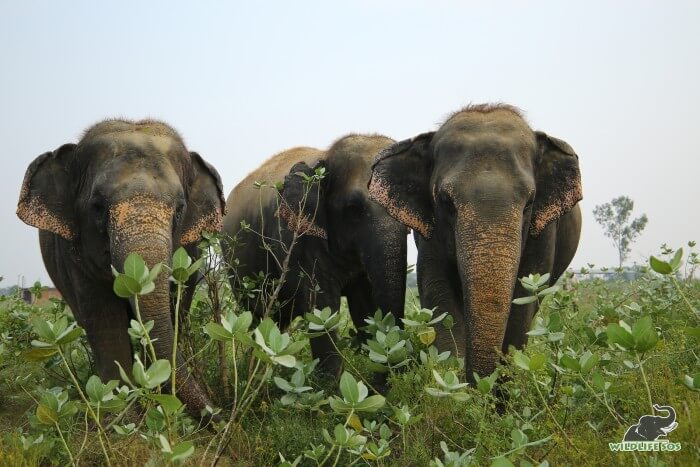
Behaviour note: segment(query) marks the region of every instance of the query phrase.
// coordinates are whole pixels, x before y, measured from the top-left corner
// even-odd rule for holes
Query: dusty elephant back
[[[234,234],[239,230],[241,221],[245,219],[249,222],[258,217],[262,206],[264,210],[273,203],[276,195],[274,189],[269,187],[280,181],[284,180],[292,166],[298,162],[304,162],[310,165],[320,159],[324,158],[324,151],[311,147],[296,147],[276,154],[267,160],[235,186],[226,200],[227,214],[224,219],[224,231],[229,234]],[[255,187],[256,182],[265,183],[268,187],[260,188]]]

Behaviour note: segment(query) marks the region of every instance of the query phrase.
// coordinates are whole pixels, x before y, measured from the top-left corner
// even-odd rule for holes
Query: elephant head
[[[666,411],[668,416],[645,415],[640,418],[637,424],[630,427],[625,434],[623,441],[654,441],[674,430],[679,425],[676,421],[676,414],[674,408],[670,406],[660,406],[654,403],[653,408],[657,411]]]
[[[16,212],[22,221],[43,231],[55,234],[58,242],[66,243],[77,268],[89,277],[92,284],[72,284],[76,295],[91,293],[111,294],[112,279],[110,264],[121,270],[128,253],[139,253],[150,267],[159,262],[168,265],[174,249],[182,245],[193,251],[202,231],[220,231],[224,204],[219,174],[196,153],[187,151],[182,140],[174,130],[161,122],[112,120],[99,123],[88,130],[78,144],[66,144],[53,151],[40,155],[27,169]],[[144,321],[154,320],[154,326],[151,332],[158,358],[171,359],[173,338],[170,295],[167,274],[163,273],[157,278],[154,291],[140,298],[140,309]],[[203,406],[204,395],[194,381],[183,384],[189,374],[183,367],[179,373],[181,398],[191,406]],[[102,349],[101,358],[96,358],[100,376],[104,379],[118,377],[117,369],[108,349]],[[178,355],[179,366],[184,364],[182,357]]]
[[[371,174],[371,164],[374,154],[391,145],[395,141],[382,136],[351,135],[340,139],[331,146],[324,157],[311,166],[301,162],[294,165],[285,179],[280,214],[291,231],[300,226],[302,231],[319,239],[324,249],[329,252],[336,261],[347,264],[347,273],[359,264],[372,285],[372,293],[375,304],[385,312],[392,312],[395,316],[402,317],[405,297],[406,251],[407,228],[390,217],[379,204],[370,199],[367,184]],[[309,185],[307,179],[321,168],[325,168],[325,175],[318,184]]]
[[[570,210],[582,198],[578,157],[567,143],[544,133],[533,131],[515,108],[503,105],[481,105],[468,107],[450,117],[437,132],[425,133],[387,148],[376,157],[369,188],[371,198],[383,205],[392,216],[420,234],[424,241],[433,244],[440,255],[426,260],[440,262],[439,268],[455,272],[446,281],[461,306],[461,310],[443,310],[456,314],[455,321],[463,327],[463,340],[458,351],[465,353],[468,378],[474,371],[483,377],[495,369],[503,340],[521,255],[528,238],[537,236],[551,223]],[[419,277],[421,273],[421,248],[419,244]]]

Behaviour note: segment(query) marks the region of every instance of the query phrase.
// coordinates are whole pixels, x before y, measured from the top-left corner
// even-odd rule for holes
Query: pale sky
[[[698,152],[700,93],[700,3],[647,1],[507,2],[407,1],[295,2],[103,2],[0,1],[0,129],[3,169],[0,173],[0,275],[5,276],[0,288],[14,284],[21,273],[29,284],[38,279],[49,283],[40,255],[37,230],[22,223],[14,213],[25,167],[39,154],[76,140],[85,128],[106,117],[159,118],[178,128],[189,146],[220,170],[226,194],[248,173],[273,153],[297,145],[324,147],[348,132],[379,132],[399,140],[436,128],[446,115],[468,103],[504,101],[522,108],[532,126],[569,142],[579,155],[584,187],[582,240],[572,266],[616,264],[616,252],[592,217],[593,207],[623,193],[635,199],[635,214],[646,213],[650,221],[634,247],[629,261],[641,261],[665,242],[677,247],[699,237],[700,159]],[[410,240],[410,261],[415,262],[415,248]]]

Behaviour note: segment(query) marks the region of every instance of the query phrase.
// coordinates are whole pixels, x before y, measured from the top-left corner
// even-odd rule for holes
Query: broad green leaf
[[[673,271],[677,271],[680,266],[683,255],[683,248],[679,248],[676,252],[674,256],[671,260],[669,264],[671,267]]]
[[[294,387],[286,380],[280,377],[276,376],[273,379],[278,388],[282,389],[283,391],[288,392],[293,391]]]
[[[334,429],[334,433],[335,439],[338,443],[342,445],[346,443],[349,437],[349,433],[348,432],[344,426],[340,424],[337,424]]]
[[[183,268],[174,268],[171,274],[172,276],[177,282],[184,283],[188,280],[190,275],[187,269]]]
[[[154,388],[159,385],[163,383],[169,379],[171,375],[171,365],[169,360],[163,359],[159,359],[151,365],[147,371],[147,373],[150,385],[150,388]]]
[[[200,258],[193,262],[187,270],[187,271],[190,276],[199,270],[204,263],[204,258]]]
[[[126,372],[123,368],[120,363],[115,360],[114,363],[118,366],[121,379],[131,386],[135,386],[134,385],[131,381]]]
[[[436,336],[436,332],[433,327],[429,327],[417,333],[419,339],[424,345],[428,346],[432,344],[435,340]]]
[[[45,341],[52,344],[54,343],[56,336],[53,329],[48,322],[42,319],[38,318],[32,321],[33,328],[40,338]]]
[[[486,394],[490,393],[492,389],[492,385],[488,379],[484,378],[480,378],[477,383],[477,388],[481,394]]]
[[[147,278],[143,282],[147,283],[150,282],[154,282],[158,275],[159,275],[163,265],[162,263],[158,263],[153,266],[153,267],[148,274]]]
[[[64,345],[74,341],[80,337],[83,333],[83,328],[75,327],[69,331],[62,333],[62,335],[57,338],[56,345]]]
[[[516,365],[521,368],[525,370],[530,370],[530,361],[528,357],[520,351],[516,351],[513,356],[513,360]]]
[[[113,289],[116,295],[122,298],[130,298],[136,295],[141,291],[141,287],[139,283],[134,279],[124,274],[120,274],[120,275],[116,277],[114,282]]]
[[[191,259],[183,247],[179,247],[173,255],[172,260],[172,269],[174,270],[180,268],[187,270],[187,269],[192,263]]]
[[[294,356],[290,355],[282,355],[278,356],[274,356],[270,357],[272,361],[281,365],[288,368],[292,368],[294,367],[296,363],[296,359]]]
[[[566,354],[564,354],[560,359],[560,363],[563,367],[577,372],[581,370],[581,365],[577,360]]]
[[[139,295],[146,295],[150,293],[154,290],[155,290],[155,286],[154,282],[145,282],[141,287],[141,289],[139,293]]]
[[[632,333],[635,343],[635,349],[640,352],[644,352],[653,348],[658,343],[658,336],[652,322],[651,317],[647,315],[636,322],[632,329]]]
[[[523,305],[532,303],[537,301],[537,297],[535,296],[525,296],[527,297],[523,297],[515,299],[512,302],[517,305]]]
[[[693,376],[685,374],[684,377],[683,381],[686,386],[690,389],[694,391],[700,391],[700,373],[698,373]]]
[[[591,371],[592,368],[599,362],[600,358],[597,354],[594,354],[587,350],[580,358],[579,362],[581,367],[581,372],[585,374]]]
[[[508,458],[504,457],[498,457],[491,463],[490,467],[514,467],[514,465]]]
[[[145,280],[148,276],[146,265],[143,259],[139,255],[135,253],[130,253],[127,257],[124,263],[124,274],[138,283],[140,283]]]
[[[355,410],[359,412],[365,412],[370,413],[375,412],[385,406],[385,398],[380,395],[374,395],[368,397],[361,402],[355,405]]]
[[[307,345],[307,341],[300,340],[289,344],[285,346],[281,354],[285,355],[288,354],[295,354],[301,350]]]
[[[529,369],[533,371],[539,370],[539,369],[543,368],[546,361],[546,357],[544,354],[538,353],[533,355],[530,358],[529,365]]]
[[[160,404],[168,415],[174,414],[178,410],[182,407],[182,403],[176,396],[169,394],[150,394],[146,396]]]
[[[36,413],[37,418],[41,423],[52,426],[58,422],[58,415],[56,411],[49,407],[40,403],[37,408]]]
[[[359,400],[359,390],[357,382],[351,374],[347,372],[344,372],[341,377],[340,384],[340,390],[344,400],[351,404],[356,404]]]
[[[184,441],[174,446],[170,455],[170,461],[172,462],[179,463],[183,462],[195,452],[195,449],[192,441]]]
[[[354,414],[349,418],[348,422],[348,426],[349,424],[355,431],[359,433],[363,431],[363,426],[361,422],[359,417],[355,414]]]
[[[102,401],[103,393],[103,385],[99,377],[93,374],[88,380],[85,387],[86,392],[90,401],[94,403],[98,403]]]
[[[162,447],[162,451],[166,453],[171,453],[172,449],[170,444],[168,440],[164,435],[160,434],[159,434],[158,438]]]
[[[211,322],[204,325],[205,332],[212,338],[216,340],[225,342],[230,341],[234,336],[222,326],[216,323]]]
[[[666,275],[672,273],[673,269],[670,264],[651,255],[650,260],[650,265],[652,269],[656,272],[660,274]]]
[[[341,399],[337,397],[333,397],[329,399],[329,404],[331,408],[335,413],[342,414],[348,413],[352,410],[352,406],[346,403]]]
[[[556,293],[559,289],[560,288],[557,284],[547,288],[537,293],[538,296],[542,297]]]
[[[137,385],[146,388],[150,388],[149,382],[143,364],[138,357],[136,357],[132,369],[132,373],[135,381]]]
[[[28,351],[24,352],[24,356],[27,360],[32,361],[42,361],[47,359],[54,355],[58,352],[58,348],[51,346],[53,347],[39,348],[34,348]]]
[[[611,343],[616,344],[627,350],[633,350],[635,345],[634,339],[631,333],[626,330],[620,325],[614,323],[610,323],[607,327],[607,331],[608,341]]]

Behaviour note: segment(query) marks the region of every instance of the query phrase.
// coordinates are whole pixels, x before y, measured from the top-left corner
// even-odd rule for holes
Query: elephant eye
[[[102,232],[105,230],[107,221],[106,217],[106,204],[103,198],[99,197],[93,197],[90,201],[88,206],[89,216],[96,226],[99,231]]]
[[[358,215],[363,213],[365,208],[365,201],[363,197],[356,194],[349,197],[345,202],[343,209],[346,215]]]
[[[451,196],[444,190],[440,190],[437,195],[437,199],[438,203],[443,209],[447,210],[447,212],[452,213],[456,212],[456,207],[455,209],[454,203]]]
[[[91,202],[90,208],[93,214],[98,215],[100,215],[104,213],[104,203],[99,200],[95,200]]]

